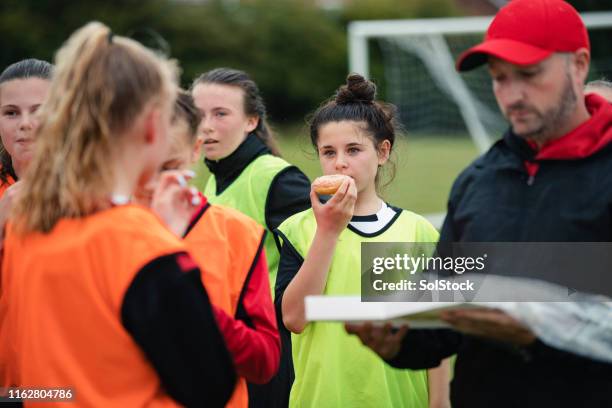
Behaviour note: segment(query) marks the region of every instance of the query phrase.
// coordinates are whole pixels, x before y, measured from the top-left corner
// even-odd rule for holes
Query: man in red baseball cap
[[[546,59],[554,53],[571,53],[583,48],[588,52],[590,48],[588,33],[580,16],[572,6],[564,1],[534,0],[515,1],[511,2],[498,13],[488,29],[484,41],[463,53],[458,59],[457,66],[458,71],[467,71],[486,63],[489,56],[497,57],[510,63],[523,66],[536,64]]]
[[[588,72],[590,59],[590,45],[587,31],[581,18],[572,6],[561,0],[514,0],[501,10],[490,25],[483,42],[464,52],[457,61],[457,70],[466,71],[487,63],[493,82],[493,89],[500,109],[511,124],[515,134],[537,144],[562,136],[587,120],[590,116],[582,92]]]
[[[612,242],[612,105],[596,94],[584,95],[584,84],[589,70],[590,48],[587,31],[579,15],[571,5],[561,0],[513,0],[498,12],[487,31],[484,41],[462,54],[457,61],[457,70],[464,71],[486,64],[492,79],[494,93],[499,106],[510,125],[509,130],[482,156],[464,170],[455,182],[450,194],[447,215],[440,236],[440,242]],[[560,350],[538,339],[530,329],[502,311],[481,309],[457,311],[446,315],[445,319],[454,329],[394,331],[369,325],[347,326],[348,331],[357,334],[361,340],[395,367],[417,369],[437,367],[444,358],[457,354],[451,397],[453,407],[544,407],[611,406],[612,364],[580,356],[573,350]],[[608,294],[611,288],[602,288]]]

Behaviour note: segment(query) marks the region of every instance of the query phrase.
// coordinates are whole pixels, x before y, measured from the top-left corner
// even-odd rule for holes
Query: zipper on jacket
[[[527,179],[527,184],[528,186],[532,186],[534,183],[535,179],[535,175],[529,175]]]

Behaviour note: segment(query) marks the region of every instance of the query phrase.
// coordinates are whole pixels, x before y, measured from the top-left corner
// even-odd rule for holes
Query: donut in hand
[[[336,174],[337,175],[330,175],[322,176],[317,178],[313,181],[312,186],[315,192],[320,195],[331,195],[335,194],[344,181],[349,178],[349,176]]]

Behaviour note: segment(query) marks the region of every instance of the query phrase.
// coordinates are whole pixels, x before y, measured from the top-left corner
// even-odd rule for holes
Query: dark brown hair
[[[346,84],[341,86],[331,98],[315,111],[310,120],[310,136],[312,145],[317,149],[319,131],[322,126],[330,122],[351,121],[365,123],[364,130],[371,138],[377,151],[384,140],[390,141],[392,151],[399,126],[395,118],[396,107],[391,104],[376,100],[376,85],[359,74],[351,74],[347,77]],[[395,175],[395,165],[391,162],[390,180],[384,186],[391,182]]]
[[[193,98],[190,93],[182,89],[179,89],[176,101],[175,103],[172,121],[182,120],[187,123],[189,130],[189,138],[188,142],[192,144],[195,142],[199,125],[201,121],[201,114],[195,105]]]
[[[266,108],[261,94],[257,85],[246,72],[229,68],[217,68],[206,72],[197,77],[194,81],[191,88],[192,90],[199,84],[215,84],[233,86],[242,89],[244,96],[244,112],[250,116],[256,116],[259,118],[257,126],[253,133],[269,148],[274,156],[281,156],[275,139],[266,120]]]
[[[20,79],[37,78],[50,80],[53,70],[53,66],[49,63],[45,61],[36,59],[25,59],[9,65],[0,75],[0,84],[13,80]],[[4,184],[8,182],[8,178],[11,177],[16,180],[17,176],[13,168],[11,158],[0,141],[0,183]]]

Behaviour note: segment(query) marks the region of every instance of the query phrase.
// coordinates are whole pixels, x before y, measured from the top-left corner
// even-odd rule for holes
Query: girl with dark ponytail
[[[1,244],[4,227],[15,198],[21,185],[18,181],[24,174],[31,160],[34,148],[34,136],[38,124],[37,111],[44,101],[49,90],[52,67],[48,62],[35,59],[26,59],[10,65],[0,74],[0,220],[0,246]]]
[[[304,307],[305,297],[311,295],[361,295],[360,256],[362,242],[436,242],[439,234],[429,222],[417,214],[385,203],[377,191],[380,170],[387,164],[396,138],[395,107],[376,100],[376,86],[361,76],[352,73],[334,96],[315,112],[310,122],[310,138],[319,158],[323,175],[340,175],[344,180],[333,196],[323,204],[313,188],[310,195],[312,207],[287,219],[276,231],[282,246],[275,301],[283,336],[283,359],[292,358],[288,351],[292,348],[295,378],[290,394],[289,406],[413,407],[448,406],[448,367],[426,371],[402,371],[392,368],[361,344],[357,338],[349,335],[340,323],[306,322]],[[288,343],[287,329],[293,333]]]
[[[0,75],[0,136],[2,140],[0,147],[0,194],[23,174],[31,158],[32,152],[33,138],[37,123],[35,116],[37,110],[43,102],[47,94],[53,67],[49,62],[35,59],[27,59],[15,63],[7,67]]]
[[[211,202],[235,208],[254,219],[268,230],[265,246],[266,257],[269,267],[271,287],[274,287],[279,255],[271,232],[290,216],[309,207],[310,181],[299,169],[280,158],[278,149],[266,120],[266,107],[257,85],[245,72],[228,68],[218,68],[201,74],[194,82],[191,89],[195,103],[203,117],[200,128],[205,162],[212,174],[205,187],[204,194]]]
[[[202,74],[194,82],[191,90],[195,103],[202,115],[200,134],[206,164],[212,174],[205,187],[204,194],[212,204],[219,204],[236,209],[252,218],[268,231],[264,243],[265,256],[268,264],[270,287],[274,288],[279,255],[272,232],[288,217],[309,207],[310,181],[299,169],[280,158],[278,148],[266,119],[266,107],[257,85],[244,71],[227,68],[217,68]],[[279,375],[263,386],[249,383],[249,406],[270,408],[286,406],[278,397]]]
[[[187,229],[181,234],[184,242],[197,263],[205,271],[201,277],[215,310],[216,318],[234,362],[238,378],[232,397],[225,408],[248,408],[249,404],[247,381],[256,384],[265,384],[277,373],[280,356],[280,341],[270,291],[267,268],[262,245],[265,235],[265,229],[251,218],[234,209],[208,203],[205,196],[198,192],[200,204],[193,212],[185,214]],[[188,170],[195,161],[199,160],[201,145],[196,135],[202,118],[189,93],[180,90],[174,110],[173,122],[170,130],[171,142],[166,159],[160,168],[161,172]],[[156,180],[152,180],[147,186],[139,191],[138,197],[141,204],[150,206],[154,195]]]

